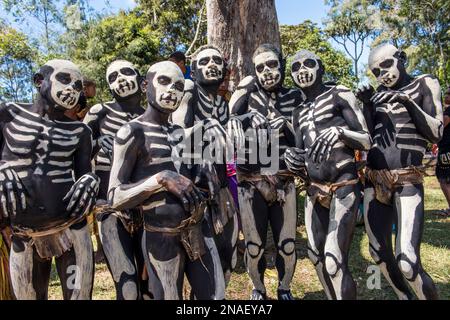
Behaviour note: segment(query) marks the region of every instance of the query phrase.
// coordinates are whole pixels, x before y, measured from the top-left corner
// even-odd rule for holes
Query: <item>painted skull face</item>
[[[106,78],[108,82],[110,90],[116,95],[122,98],[125,98],[136,93],[139,90],[138,73],[135,67],[130,62],[122,60],[118,60],[111,63],[107,70],[106,74]]]
[[[270,91],[277,87],[280,82],[282,77],[281,72],[281,64],[278,57],[276,53],[269,51],[258,54],[254,59],[254,62],[256,74],[259,82],[262,87],[266,90]]]
[[[50,95],[55,104],[65,109],[71,109],[75,107],[79,100],[82,89],[82,76],[79,68],[71,62],[67,60],[60,60],[56,59],[48,62],[44,65],[50,67],[54,70],[49,76],[48,80],[50,85]]]
[[[302,50],[295,56],[292,65],[291,69],[291,73],[292,77],[295,82],[300,88],[304,88],[309,87],[315,83],[318,77],[318,73],[320,68],[319,58],[314,54],[306,50]]]
[[[397,56],[399,50],[395,47],[389,44],[385,44],[377,47],[373,49],[369,56],[369,67],[376,78],[378,83],[386,87],[390,88],[396,85],[400,77],[399,62],[400,62]]]
[[[224,73],[224,67],[225,67],[222,55],[218,50],[212,48],[208,48],[199,52],[196,57],[196,81],[202,84],[216,84],[222,82]]]
[[[149,68],[147,79],[148,79],[147,96],[148,100],[152,106],[165,113],[172,113],[178,108],[184,93],[184,86],[185,82],[184,77],[179,67],[174,63],[169,61],[165,61],[154,64]]]

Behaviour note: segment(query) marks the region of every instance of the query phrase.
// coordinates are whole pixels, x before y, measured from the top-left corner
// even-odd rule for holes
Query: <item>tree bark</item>
[[[207,25],[208,43],[217,47],[221,50],[228,63],[229,68],[231,72],[230,79],[230,83],[236,86],[243,77],[254,73],[252,62],[252,56],[254,51],[260,44],[267,43],[273,44],[281,50],[281,45],[278,21],[274,0],[206,0],[207,16]]]

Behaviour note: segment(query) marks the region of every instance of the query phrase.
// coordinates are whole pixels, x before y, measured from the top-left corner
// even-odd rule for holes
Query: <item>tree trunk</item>
[[[208,43],[217,47],[221,50],[228,63],[229,68],[231,72],[230,83],[236,86],[243,77],[254,73],[252,62],[252,56],[254,51],[260,44],[267,43],[273,44],[281,50],[281,46],[279,28],[276,10],[274,0],[206,0],[207,14],[207,25]]]

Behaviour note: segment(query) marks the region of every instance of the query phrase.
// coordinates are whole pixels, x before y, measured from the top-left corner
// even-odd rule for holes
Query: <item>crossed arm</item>
[[[375,110],[374,106],[378,104],[399,102],[404,105],[412,119],[418,131],[431,142],[435,143],[441,140],[444,128],[442,111],[441,92],[438,80],[429,76],[423,78],[424,84],[421,89],[422,99],[421,107],[406,93],[402,91],[386,90],[374,94],[374,90],[369,86],[365,86],[357,91],[357,95],[364,104],[364,114],[371,133],[373,133],[374,127],[374,116]]]

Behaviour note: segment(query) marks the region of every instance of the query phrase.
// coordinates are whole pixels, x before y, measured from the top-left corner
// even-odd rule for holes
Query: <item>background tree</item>
[[[326,70],[324,80],[336,82],[352,88],[355,82],[355,77],[353,73],[351,60],[345,56],[345,54],[335,49],[327,40],[327,36],[322,30],[318,28],[316,24],[307,20],[299,25],[280,25],[281,41],[283,52],[287,57],[287,64],[286,73],[289,75],[291,57],[298,51],[302,49],[310,50],[319,56],[323,61]],[[291,77],[287,75],[285,82],[287,86],[293,86],[293,81]]]
[[[161,36],[160,51],[160,55],[166,57],[178,49],[186,50],[192,42],[194,38],[194,34],[201,16],[200,11],[205,0],[138,0],[137,2],[154,30],[159,30]],[[196,44],[197,47],[206,43],[206,27],[201,26],[200,32]]]
[[[84,26],[80,36],[77,40],[73,47],[68,48],[67,55],[76,63],[80,66],[84,75],[95,80],[99,89],[99,99],[110,99],[110,96],[105,76],[107,66],[113,61],[117,59],[124,59],[134,63],[144,76],[147,72],[149,65],[165,58],[161,55],[160,44],[162,36],[158,30],[154,30],[151,24],[148,23],[147,17],[138,7],[130,12],[121,11],[116,16],[112,16],[93,21]]]
[[[36,56],[36,51],[30,46],[28,38],[24,34],[5,24],[0,23],[0,100],[11,101],[31,101],[33,97],[32,77],[33,73],[33,62]]]
[[[2,0],[2,3],[5,10],[13,15],[16,21],[16,22],[27,23],[30,28],[33,23],[29,20],[30,16],[40,23],[43,30],[42,37],[44,41],[43,47],[47,52],[47,53],[51,51],[52,43],[52,34],[56,28],[56,25],[61,25],[64,17],[58,7],[58,1],[46,0]],[[40,29],[35,27],[34,32],[38,31]]]
[[[223,52],[224,56],[229,62],[229,67],[231,71],[230,82],[237,85],[242,78],[254,72],[252,66],[251,59],[254,51],[260,44],[269,43],[281,48],[278,20],[274,2],[274,0],[206,0],[207,16],[207,25],[208,43],[216,46]]]
[[[331,6],[326,23],[326,33],[344,48],[346,52],[353,61],[354,75],[359,82],[359,72],[358,65],[366,43],[371,37],[375,31],[373,26],[377,25],[375,20],[377,16],[375,11],[369,0],[325,0],[326,4]]]
[[[374,45],[388,41],[401,48],[407,52],[409,59],[408,70],[413,73],[430,73],[438,77],[443,86],[449,85],[450,77],[450,47],[448,44],[450,40],[450,2],[447,0],[372,0],[373,4],[376,8],[379,14],[381,23],[383,27],[374,42]]]

